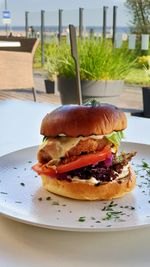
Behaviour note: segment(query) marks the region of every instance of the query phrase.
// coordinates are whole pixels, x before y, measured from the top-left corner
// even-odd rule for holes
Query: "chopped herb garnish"
[[[101,210],[103,211],[107,211],[105,217],[104,216],[102,220],[113,220],[120,219],[120,216],[125,214],[121,211],[115,211],[113,208],[117,206],[119,204],[114,203],[114,201],[111,201],[107,206],[103,206],[105,207]],[[120,208],[125,208],[122,206],[120,206]],[[128,207],[127,205],[126,208]]]
[[[23,203],[20,201],[15,201],[15,203],[19,204]]]
[[[150,168],[149,164],[147,162],[143,161],[142,162],[142,167],[145,169]]]
[[[39,197],[38,200],[41,201],[42,201],[42,197]]]
[[[105,217],[102,218],[102,220],[109,220],[116,219],[114,220],[119,219],[120,219],[120,215],[124,215],[125,214],[121,211],[109,211],[111,212],[107,212]]]
[[[47,201],[51,200],[51,197],[49,196],[47,197],[46,198]]]
[[[104,211],[113,211],[113,207],[115,207],[119,204],[114,203],[114,201],[111,201],[110,204],[106,205],[108,206],[103,206],[105,207],[101,210]]]
[[[24,183],[20,183],[21,186],[25,186],[25,184]]]
[[[120,206],[120,208],[123,208],[133,210],[136,208],[132,206],[126,206],[128,205],[124,206]]]
[[[52,205],[59,205],[59,202],[58,201],[54,201],[53,200]]]
[[[84,216],[80,216],[82,217],[79,217],[78,221],[80,222],[84,222],[86,219],[86,217]]]
[[[150,177],[150,169],[148,170],[146,170],[147,173]]]

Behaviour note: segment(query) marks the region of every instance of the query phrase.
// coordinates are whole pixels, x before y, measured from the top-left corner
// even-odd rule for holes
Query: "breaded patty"
[[[90,138],[90,139],[78,141],[80,142],[74,147],[66,153],[66,157],[74,156],[79,155],[82,153],[90,153],[95,151],[99,151],[103,149],[104,147],[110,143],[105,137],[101,139],[94,139]]]
[[[112,144],[104,137],[101,139],[94,139],[92,138],[80,140],[77,144],[67,151],[66,151],[64,156],[62,158],[62,155],[63,143],[61,147],[61,144],[60,139],[57,140],[55,137],[53,141],[49,142],[51,143],[47,142],[44,147],[43,145],[39,150],[38,153],[38,161],[42,163],[48,163],[50,160],[52,164],[55,161],[56,164],[56,156],[55,159],[52,155],[52,151],[56,151],[57,157],[57,161],[58,161],[63,158],[66,162],[66,159],[71,158],[75,156],[79,156],[80,154],[89,153],[102,150],[105,146],[111,146]],[[58,145],[58,140],[59,140],[59,144]],[[61,155],[60,157],[58,156]]]

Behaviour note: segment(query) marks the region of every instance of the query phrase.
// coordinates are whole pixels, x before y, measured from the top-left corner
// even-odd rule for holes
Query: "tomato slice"
[[[78,169],[82,167],[88,166],[92,164],[95,164],[101,161],[103,161],[110,157],[112,153],[111,153],[110,149],[106,148],[105,148],[101,151],[97,151],[99,152],[83,155],[81,155],[75,160],[66,164],[59,165],[56,169],[50,167],[46,167],[46,166],[40,163],[35,164],[32,168],[35,171],[40,175],[43,174],[43,175],[47,175],[52,177],[56,177],[57,173],[64,173],[73,170]]]
[[[37,175],[43,175],[41,174],[50,176],[55,177],[56,175],[56,170],[52,168],[47,167],[41,163],[38,163],[33,166],[32,167],[33,170],[39,174]]]
[[[79,156],[75,161],[70,162],[66,164],[63,164],[57,167],[57,173],[62,173],[77,169],[83,167],[93,164],[95,164],[106,159],[111,156],[111,151],[105,148],[101,151],[95,153],[83,155]]]

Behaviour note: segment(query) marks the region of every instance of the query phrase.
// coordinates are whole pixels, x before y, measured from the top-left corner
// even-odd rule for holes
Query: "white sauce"
[[[87,183],[93,185],[98,184],[96,183],[100,183],[99,182],[96,178],[92,177],[91,178],[87,180],[85,179],[81,179],[77,176],[76,176],[72,178],[72,181],[77,182],[83,183]]]
[[[80,137],[75,138],[63,136],[56,138],[49,138],[40,145],[39,150],[44,149],[46,150],[47,154],[48,154],[55,160],[61,159],[60,158],[65,156],[66,152],[70,150],[70,149],[74,147],[78,144],[80,140],[85,140],[90,138],[95,139],[102,139],[104,135],[90,135],[92,136],[84,137],[80,136]]]

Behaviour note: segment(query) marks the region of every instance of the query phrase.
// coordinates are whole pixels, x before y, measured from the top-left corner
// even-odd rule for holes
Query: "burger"
[[[38,163],[32,167],[41,177],[44,188],[49,191],[56,194],[74,199],[87,200],[106,200],[120,197],[128,193],[135,187],[136,179],[135,173],[131,167],[130,162],[135,153],[135,152],[128,153],[122,152],[118,155],[118,149],[121,141],[124,136],[123,131],[127,126],[127,121],[125,113],[112,106],[89,106],[67,105],[58,108],[45,116],[41,125],[41,135],[43,135],[43,142],[39,147],[37,155]]]

